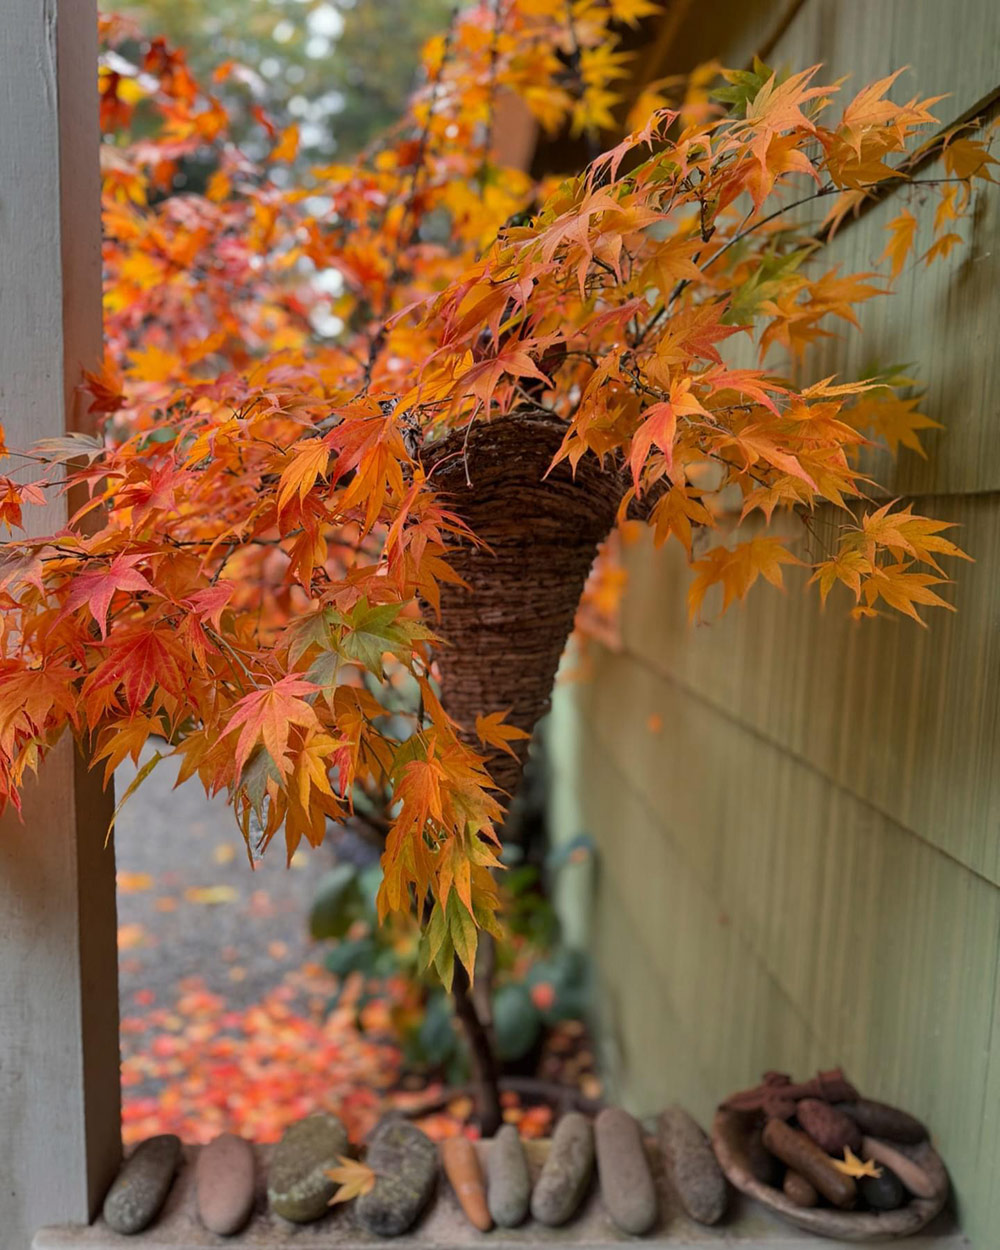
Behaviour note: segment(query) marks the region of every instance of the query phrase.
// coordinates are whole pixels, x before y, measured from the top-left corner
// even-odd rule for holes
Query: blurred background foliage
[[[456,1025],[451,999],[426,969],[427,960],[420,952],[421,932],[414,917],[393,917],[387,924],[378,924],[375,897],[381,877],[376,854],[343,829],[332,840],[338,862],[319,880],[309,920],[312,938],[328,944],[325,967],[339,978],[339,989],[329,1006],[334,1009],[355,976],[364,984],[362,995],[354,997],[360,1017],[369,1000],[380,997],[393,1005],[392,1012],[409,1067],[457,1085],[469,1076],[467,1049]],[[564,1021],[586,1019],[590,1003],[590,975],[586,957],[564,943],[550,893],[555,878],[570,865],[587,860],[593,853],[593,843],[586,834],[541,856],[539,846],[526,851],[515,843],[507,844],[503,857],[508,869],[501,878],[508,936],[496,949],[489,990],[496,1054],[506,1072],[534,1074],[548,1030]]]
[[[422,42],[446,26],[453,6],[442,0],[101,0],[102,9],[129,17],[145,37],[165,36],[169,44],[185,49],[194,76],[208,83],[218,65],[231,60],[244,68],[216,88],[231,114],[233,139],[250,152],[261,137],[252,110],[260,107],[282,125],[293,120],[300,124],[300,163],[347,159],[398,121],[414,86]]]

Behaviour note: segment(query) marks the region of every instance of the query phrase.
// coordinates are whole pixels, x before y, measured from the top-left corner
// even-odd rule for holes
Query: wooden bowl
[[[754,1116],[743,1113],[719,1109],[714,1119],[711,1137],[713,1148],[723,1172],[736,1189],[774,1211],[801,1229],[823,1236],[849,1241],[867,1241],[892,1240],[914,1234],[931,1222],[943,1208],[948,1196],[949,1182],[943,1162],[928,1141],[912,1146],[893,1145],[922,1168],[934,1182],[938,1196],[928,1199],[914,1198],[906,1205],[890,1212],[854,1212],[823,1208],[802,1208],[791,1203],[782,1191],[759,1181],[751,1171],[746,1145],[748,1137],[754,1126]]]

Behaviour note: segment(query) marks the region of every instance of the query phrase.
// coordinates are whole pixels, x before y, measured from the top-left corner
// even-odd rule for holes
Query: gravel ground
[[[195,778],[174,790],[178,762],[167,758],[155,768],[121,810],[116,830],[118,878],[120,1002],[123,1016],[134,1013],[137,1007],[169,1003],[181,982],[198,977],[209,991],[224,996],[235,1011],[262,999],[281,982],[284,975],[319,953],[309,938],[306,923],[317,876],[331,865],[327,849],[302,848],[286,868],[284,846],[275,843],[252,870],[231,810],[220,797],[210,801]],[[137,771],[127,762],[116,775],[117,794],[123,794]]]
[[[156,1133],[174,1132],[188,1142],[204,1142],[226,1129],[258,1141],[276,1141],[288,1124],[320,1109],[340,1115],[355,1141],[362,1140],[381,1113],[386,1095],[400,1080],[402,1056],[391,1026],[388,1001],[360,1004],[361,984],[342,985],[321,966],[325,948],[309,939],[306,924],[317,878],[333,862],[329,847],[300,850],[287,868],[283,845],[276,844],[252,870],[231,813],[222,800],[208,801],[196,780],[173,790],[178,762],[167,759],[154,770],[124,806],[117,829],[123,1136],[128,1145]],[[121,769],[116,780],[123,795],[136,770]]]

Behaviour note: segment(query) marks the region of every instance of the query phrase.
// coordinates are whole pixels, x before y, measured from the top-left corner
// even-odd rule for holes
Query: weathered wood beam
[[[23,823],[10,811],[0,821],[0,1127],[0,1245],[23,1250],[42,1223],[86,1220],[93,1215],[120,1157],[120,1115],[114,853],[104,842],[112,802],[66,740],[57,746],[24,796]],[[101,357],[101,257],[96,22],[95,0],[4,0],[0,34],[0,279],[4,309],[0,348],[0,415],[11,447],[86,426],[77,390],[82,368],[93,366]],[[66,500],[55,499],[34,517],[35,533],[65,522]]]

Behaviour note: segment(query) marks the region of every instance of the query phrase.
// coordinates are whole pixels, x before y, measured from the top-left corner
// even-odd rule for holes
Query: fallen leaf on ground
[[[194,904],[209,905],[225,904],[237,901],[239,897],[238,891],[234,887],[227,885],[217,885],[202,887],[189,887],[184,892],[185,900]]]
[[[130,923],[118,927],[118,949],[121,951],[134,949],[148,944],[149,936],[144,926],[137,923]]]
[[[122,893],[132,893],[150,890],[154,884],[154,880],[150,873],[119,871],[116,876],[117,890]]]

